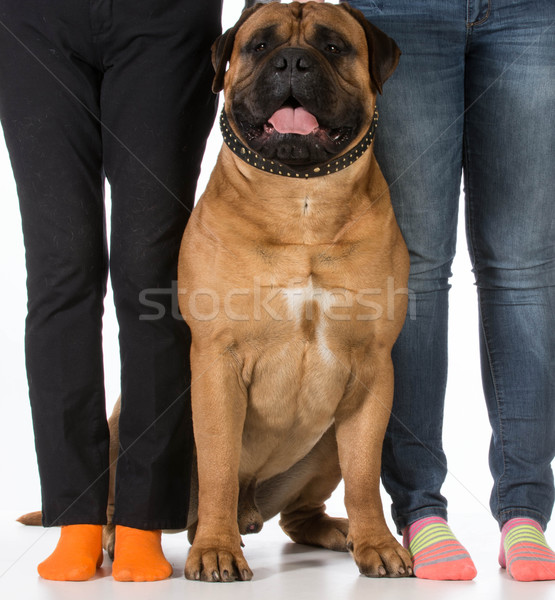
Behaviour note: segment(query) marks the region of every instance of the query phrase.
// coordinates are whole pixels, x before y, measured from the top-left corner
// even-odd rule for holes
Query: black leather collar
[[[224,141],[234,154],[250,165],[261,170],[272,174],[296,178],[308,178],[324,176],[343,170],[352,164],[362,156],[371,144],[377,127],[378,117],[378,110],[375,110],[370,128],[360,142],[349,152],[329,162],[303,170],[298,171],[277,161],[263,158],[257,153],[244,145],[233,131],[225,113],[225,107],[220,114],[220,127]]]

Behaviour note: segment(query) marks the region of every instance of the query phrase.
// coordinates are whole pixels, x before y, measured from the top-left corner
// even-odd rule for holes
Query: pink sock
[[[405,528],[403,532],[403,543],[405,548],[409,549],[413,560],[414,573],[418,578],[437,580],[471,580],[476,576],[477,572],[472,559],[464,547],[460,544],[443,518],[434,516],[421,519]]]
[[[507,569],[508,573],[516,580],[523,581],[555,580],[555,553],[548,545],[541,527],[536,521],[526,518],[514,518],[505,523],[502,529],[501,545],[499,556],[499,562],[502,567]]]

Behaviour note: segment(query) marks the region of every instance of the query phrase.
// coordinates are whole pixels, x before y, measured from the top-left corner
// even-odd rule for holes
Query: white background
[[[0,510],[23,512],[40,509],[40,495],[25,371],[23,344],[26,307],[25,272],[24,254],[17,195],[7,152],[2,140],[0,144],[0,198],[2,214],[0,221],[0,380],[1,384],[0,455]],[[461,218],[457,259],[453,268],[450,322],[450,369],[447,393],[444,436],[449,465],[449,474],[443,490],[449,500],[451,513],[487,513],[491,479],[487,465],[487,451],[489,440],[489,426],[481,389],[478,355],[476,293],[467,256],[463,217]],[[107,296],[103,332],[107,406],[109,412],[119,393],[119,357],[117,341],[117,328],[110,289]],[[217,126],[212,133],[203,165],[203,171],[199,184],[199,193],[203,189],[221,143]],[[223,21],[225,29],[236,20],[242,5],[242,0],[226,0]],[[340,488],[329,503],[331,512],[342,513],[342,494]],[[386,514],[389,502],[385,499]]]
[[[474,582],[441,582],[421,580],[374,580],[359,576],[350,555],[292,544],[279,528],[275,519],[266,525],[259,535],[246,537],[245,556],[254,572],[254,580],[247,584],[208,584],[185,581],[183,567],[189,546],[185,533],[163,536],[164,553],[175,570],[171,580],[148,584],[117,583],[110,576],[110,561],[106,558],[92,581],[78,584],[44,581],[36,573],[36,565],[52,551],[58,539],[58,530],[22,526],[13,520],[22,513],[40,508],[40,493],[24,364],[23,341],[26,306],[24,253],[16,191],[6,150],[0,139],[0,291],[0,458],[0,598],[20,597],[49,600],[78,597],[82,600],[111,599],[117,600],[199,598],[210,600],[260,599],[277,600],[293,597],[300,600],[364,600],[377,597],[387,600],[409,597],[414,600],[523,600],[533,592],[535,600],[553,600],[553,582],[526,584],[513,581],[497,564],[499,533],[488,507],[491,478],[486,464],[490,432],[480,382],[476,293],[465,244],[464,219],[460,219],[458,252],[453,268],[450,322],[450,368],[446,403],[444,441],[450,470],[442,492],[449,498],[450,522],[456,534],[470,552],[478,569],[478,576]],[[107,295],[103,334],[107,407],[109,412],[119,393],[119,358],[116,323],[110,290]],[[217,126],[210,137],[198,190],[204,188],[221,143]],[[234,23],[242,8],[243,0],[225,0],[223,23],[225,29]],[[328,503],[328,513],[339,516],[344,513],[341,485]],[[387,496],[383,492],[386,517],[392,529]]]

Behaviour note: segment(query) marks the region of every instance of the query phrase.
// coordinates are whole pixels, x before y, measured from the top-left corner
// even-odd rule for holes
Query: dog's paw
[[[193,544],[188,556],[185,567],[185,577],[190,580],[216,582],[247,581],[252,579],[253,575],[240,549],[229,549],[209,547],[204,547]]]
[[[360,573],[368,577],[374,577],[378,578],[385,577],[406,577],[413,574],[412,563],[409,552],[401,546],[392,536],[389,540],[369,542],[362,541],[356,542],[349,540],[346,546],[352,554],[359,569]]]
[[[319,514],[311,518],[300,520],[290,516],[283,516],[280,522],[281,527],[291,538],[296,543],[318,546],[332,550],[346,552],[347,550],[346,540],[349,529],[349,523],[347,519],[330,517],[326,514]]]

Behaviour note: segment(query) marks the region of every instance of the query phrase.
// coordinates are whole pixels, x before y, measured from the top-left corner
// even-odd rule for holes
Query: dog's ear
[[[369,58],[369,69],[372,82],[378,92],[382,93],[383,83],[391,76],[398,64],[401,52],[394,40],[365,18],[362,12],[349,6],[348,4],[342,3],[341,6],[351,14],[361,25],[365,32],[368,46]]]
[[[214,68],[215,74],[212,86],[212,91],[216,94],[224,88],[224,80],[226,69],[232,53],[236,34],[245,21],[255,12],[263,6],[263,4],[258,4],[250,8],[244,10],[236,24],[216,39],[211,48],[212,63]]]

